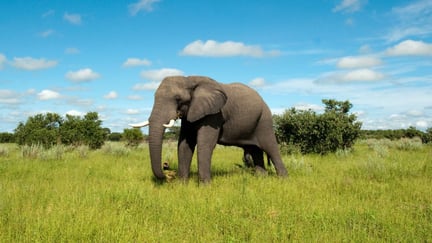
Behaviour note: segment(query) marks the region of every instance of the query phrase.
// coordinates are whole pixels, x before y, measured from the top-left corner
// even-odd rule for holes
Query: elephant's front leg
[[[178,177],[181,179],[186,180],[189,176],[190,172],[190,168],[193,155],[196,145],[196,132],[191,130],[185,131],[182,126],[182,128],[179,139],[178,146]]]
[[[199,180],[205,183],[210,182],[211,176],[211,160],[213,152],[218,140],[220,128],[215,128],[211,126],[202,126],[198,131],[197,141],[198,145],[197,144],[198,155],[197,153],[198,159],[198,164]]]

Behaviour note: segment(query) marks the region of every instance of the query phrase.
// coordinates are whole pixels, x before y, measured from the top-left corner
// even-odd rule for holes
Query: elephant
[[[263,153],[264,151],[271,160],[279,177],[287,177],[288,173],[283,163],[276,138],[273,129],[272,115],[270,109],[257,92],[246,85],[240,83],[224,84],[204,76],[168,76],[163,79],[155,93],[153,108],[148,121],[129,125],[133,127],[149,126],[149,136],[148,140],[152,172],[156,179],[162,180],[166,179],[161,167],[162,143],[165,128],[173,126],[176,119],[181,119],[181,125],[177,148],[178,162],[178,168],[177,177],[185,180],[189,178],[191,162],[196,147],[197,150],[198,174],[199,182],[211,182],[211,158],[216,144],[240,147],[244,149],[244,154],[252,157],[256,171],[265,171]]]

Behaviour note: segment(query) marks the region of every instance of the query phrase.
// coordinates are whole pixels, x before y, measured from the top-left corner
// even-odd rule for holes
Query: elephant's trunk
[[[161,162],[162,152],[162,143],[164,131],[165,128],[162,125],[162,123],[152,123],[151,121],[149,131],[149,147],[151,163],[152,170],[155,177],[160,180],[164,180],[166,177],[162,170]]]

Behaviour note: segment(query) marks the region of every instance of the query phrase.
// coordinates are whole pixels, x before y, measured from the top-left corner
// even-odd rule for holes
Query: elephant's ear
[[[204,83],[206,84],[201,84],[197,86],[193,92],[191,102],[187,116],[187,120],[190,122],[194,122],[202,118],[207,115],[219,113],[222,108],[225,104],[227,100],[227,97],[220,84],[216,83]]]

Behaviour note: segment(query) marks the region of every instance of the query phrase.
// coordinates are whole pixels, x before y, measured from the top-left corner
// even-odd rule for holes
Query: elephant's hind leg
[[[252,157],[252,166],[254,166],[256,173],[262,175],[264,174],[265,176],[267,173],[264,163],[263,151],[258,147],[253,145],[249,146],[244,147],[244,157]]]

